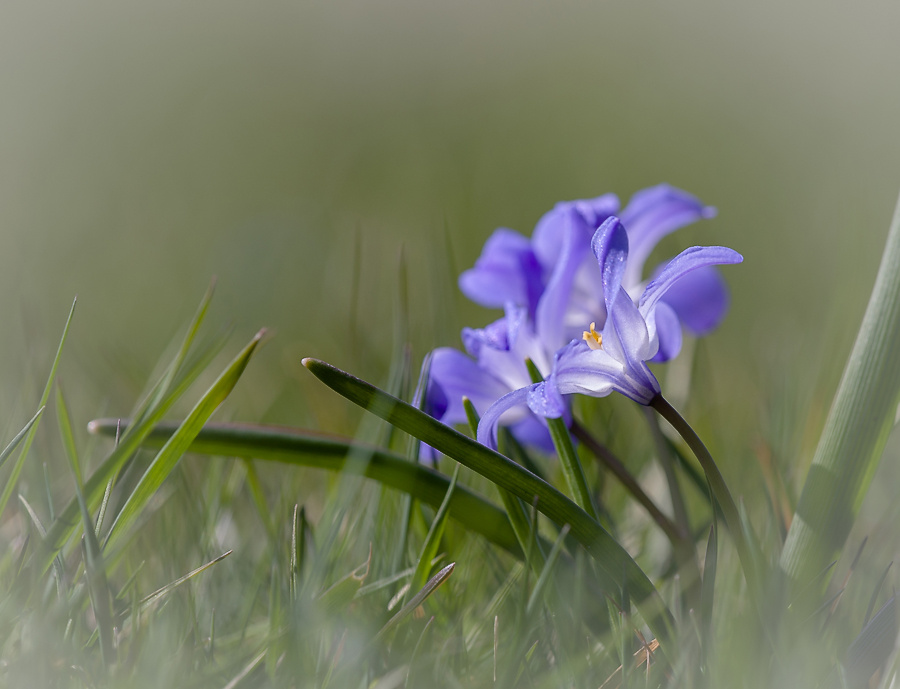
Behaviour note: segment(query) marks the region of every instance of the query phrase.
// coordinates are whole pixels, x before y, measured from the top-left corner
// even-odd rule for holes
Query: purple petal
[[[562,248],[547,287],[539,301],[536,312],[536,331],[541,341],[549,351],[554,351],[565,343],[565,317],[571,294],[576,271],[587,250],[587,245],[578,215],[574,209],[567,210],[568,220],[563,237]]]
[[[551,379],[537,384],[531,387],[527,399],[528,407],[537,415],[547,418],[559,418],[563,416],[566,410],[565,402],[557,387],[555,380],[551,375]]]
[[[647,258],[660,240],[673,231],[704,218],[713,218],[716,213],[715,208],[703,205],[697,198],[686,192],[666,184],[662,184],[639,191],[634,194],[620,216],[622,222],[628,230],[631,252],[630,260],[624,282],[628,288],[641,282],[643,266]]]
[[[640,361],[639,368],[635,371],[622,362],[618,361],[605,350],[592,350],[582,341],[573,341],[558,354],[554,369],[555,381],[560,395],[583,394],[596,397],[602,397],[616,391],[642,404],[647,404],[659,391],[659,386],[649,369]]]
[[[509,350],[509,340],[508,335],[509,329],[506,318],[502,318],[481,329],[464,328],[461,335],[464,347],[467,353],[474,358],[478,359],[483,347],[500,350]]]
[[[675,311],[663,301],[658,303],[653,315],[656,321],[656,332],[658,340],[658,349],[651,361],[658,363],[663,363],[675,358],[681,350],[682,344],[682,332],[681,323]]]
[[[526,387],[510,392],[499,399],[483,413],[477,431],[477,441],[495,450],[497,449],[497,427],[502,416],[507,412],[517,406],[525,404],[530,389]]]
[[[717,327],[726,315],[730,302],[728,288],[719,270],[711,266],[705,266],[689,273],[675,282],[660,300],[672,308],[689,332],[697,336],[706,335]]]
[[[462,273],[459,279],[459,286],[462,292],[475,303],[491,308],[502,307],[507,301],[528,307],[532,312],[543,289],[540,265],[531,248],[530,240],[511,229],[499,228],[488,239],[474,267]]]
[[[619,200],[616,195],[610,193],[591,199],[575,201],[560,202],[539,220],[532,235],[532,244],[535,254],[546,271],[550,271],[556,263],[562,250],[564,229],[567,223],[567,215],[573,208],[581,218],[580,227],[587,236],[583,239],[588,242],[591,234],[605,219],[619,210]]]
[[[612,304],[619,291],[628,260],[629,248],[629,239],[625,228],[616,217],[610,217],[599,227],[593,236],[591,243],[591,247],[601,269],[604,299],[608,313]]]
[[[724,247],[691,247],[680,254],[667,264],[660,274],[648,284],[640,300],[640,311],[646,317],[655,307],[657,303],[675,283],[689,273],[705,266],[742,263],[743,257],[734,250]]]
[[[434,350],[430,370],[430,377],[427,398],[427,412],[446,424],[465,423],[467,419],[462,402],[462,396],[468,397],[480,414],[510,389],[458,350],[444,347]]]
[[[529,447],[535,447],[544,452],[549,454],[555,452],[555,447],[553,441],[546,424],[532,414],[528,414],[522,421],[509,427],[514,437],[522,444]]]

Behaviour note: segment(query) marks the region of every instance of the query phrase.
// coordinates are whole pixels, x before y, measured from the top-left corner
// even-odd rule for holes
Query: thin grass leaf
[[[879,593],[888,573],[894,561],[891,561],[887,566],[878,581],[874,589],[867,608],[863,624],[863,628],[868,624]]]
[[[449,514],[449,507],[458,479],[460,466],[457,465],[444,499],[427,533],[416,568],[410,583],[411,589],[417,591],[423,588],[428,579],[431,568],[431,563],[437,554],[446,525]]]
[[[895,420],[900,398],[900,294],[900,201],[898,201],[890,227],[880,266],[865,314],[817,446],[780,559],[780,566],[792,582],[806,581],[840,553],[855,521]]]
[[[126,533],[155,492],[160,487],[189,447],[205,423],[230,393],[242,374],[265,332],[261,330],[235,358],[200,400],[178,429],[171,437],[156,456],[117,516],[106,539],[104,548],[113,548]]]
[[[79,464],[77,455],[73,455],[68,458],[75,483],[76,496],[81,513],[84,536],[82,540],[82,550],[88,584],[88,589],[96,622],[104,666],[108,668],[115,662],[115,656],[112,595],[106,575],[105,566],[102,553],[93,528],[93,523],[85,500],[79,473],[75,471]],[[58,402],[65,409],[63,400],[59,397]]]
[[[13,438],[0,454],[0,468],[4,465],[6,461],[25,436],[39,419],[45,408],[43,405],[32,418],[18,434]]]
[[[200,356],[177,377],[169,394],[149,412],[144,415],[141,422],[126,430],[119,443],[108,457],[101,463],[83,486],[85,498],[90,506],[101,500],[108,482],[141,445],[147,435],[165,414],[193,383],[214,357],[226,337],[224,333],[213,341]],[[40,573],[45,572],[58,552],[75,531],[79,522],[79,508],[77,500],[73,498],[58,516],[47,532],[47,536],[37,553],[36,569]]]
[[[415,645],[410,659],[409,666],[404,684],[404,687],[410,687],[410,678],[413,674],[416,662],[420,654],[420,651],[423,646],[427,633],[430,629],[435,618],[432,616],[425,625]],[[495,662],[494,676],[496,682],[496,660]]]
[[[526,617],[530,618],[539,604],[546,588],[549,583],[552,576],[554,567],[561,553],[562,546],[569,531],[569,525],[564,525],[559,534],[546,560],[546,563],[537,581],[529,599],[526,610]]]
[[[362,586],[355,597],[360,598],[388,587],[413,575],[415,571],[415,566],[366,585]],[[430,564],[432,568],[446,558],[446,554],[442,553],[435,557]]]
[[[187,574],[146,596],[139,601],[139,606],[144,610],[160,600],[180,586],[228,557],[233,551],[229,550],[211,561],[195,569]]]
[[[239,424],[207,424],[196,436],[188,451],[196,454],[257,459],[338,472],[359,470],[364,476],[411,495],[422,502],[437,508],[441,505],[450,483],[450,478],[421,464],[414,464],[399,455],[336,435],[300,429],[261,425]],[[459,485],[454,492],[449,515],[469,530],[477,533],[521,559],[524,554],[503,510],[465,486]],[[149,448],[158,448],[165,444],[179,426],[165,421],[146,434],[143,445]],[[117,419],[100,419],[89,422],[89,432],[113,436]],[[366,463],[347,461],[351,452],[369,457]],[[122,420],[123,428],[128,420]]]
[[[517,464],[397,399],[393,398],[369,384],[323,362],[308,358],[302,362],[320,380],[344,397],[402,429],[525,500],[538,496],[540,511],[558,524],[570,524],[572,534],[595,559],[609,581],[611,588],[615,587],[624,569],[627,573],[630,588],[647,624],[660,640],[665,653],[670,637],[671,614],[647,576],[624,549],[591,517],[554,487],[541,480]]]
[[[428,580],[421,590],[400,609],[381,629],[375,636],[371,643],[376,644],[382,640],[419,606],[433,594],[435,590],[445,582],[453,572],[457,563],[450,563]]]
[[[705,556],[705,560],[701,590],[700,611],[701,627],[701,666],[705,666],[705,662],[708,657],[708,653],[712,638],[712,619],[715,583],[717,567],[717,530],[714,522],[710,529]]]
[[[0,516],[3,512],[17,483],[40,422],[40,415],[36,416],[30,424],[19,455],[8,478],[0,497]],[[59,345],[51,367],[47,382],[38,406],[40,410],[47,404],[72,319],[77,301],[77,296],[71,306]]]
[[[26,510],[41,538],[45,538],[46,532],[44,526],[35,511],[22,494],[18,494],[18,499]],[[62,561],[59,557],[54,560],[54,573],[57,583],[57,588],[58,596],[61,598],[66,587],[65,572]]]

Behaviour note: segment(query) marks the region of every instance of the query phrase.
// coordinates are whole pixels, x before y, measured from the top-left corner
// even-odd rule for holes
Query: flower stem
[[[653,501],[644,491],[634,477],[610,449],[601,443],[583,426],[577,421],[573,420],[571,431],[574,437],[586,447],[606,469],[610,471],[648,512],[654,521],[673,543],[688,537],[680,531],[677,525],[659,509]]]
[[[733,539],[751,595],[757,599],[760,592],[757,568],[758,559],[753,554],[744,534],[739,512],[721,473],[708,450],[700,438],[674,407],[669,404],[662,395],[658,394],[649,403],[681,436],[693,452],[704,471],[713,493],[721,508],[729,531]]]
[[[559,457],[565,480],[574,501],[595,520],[599,521],[598,515],[580,461],[577,456],[564,417],[546,419],[553,443]],[[530,359],[525,359],[533,384],[542,382],[543,378],[538,369]]]

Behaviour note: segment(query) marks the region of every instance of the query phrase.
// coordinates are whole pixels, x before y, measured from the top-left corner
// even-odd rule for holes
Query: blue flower
[[[523,360],[528,356],[545,377],[549,375],[555,353],[591,323],[602,330],[608,317],[601,271],[591,252],[591,242],[598,227],[619,210],[619,199],[611,193],[592,199],[559,203],[538,221],[531,240],[508,228],[499,228],[487,241],[474,267],[460,275],[459,284],[464,294],[480,305],[505,309],[505,316],[482,330],[464,329],[462,337],[468,356],[452,348],[439,348],[433,354],[426,409],[431,415],[449,425],[467,422],[461,398],[467,396],[481,415],[500,397],[532,383]],[[641,295],[643,264],[657,242],[671,232],[698,219],[712,217],[716,211],[685,192],[663,184],[636,193],[621,214],[632,249],[620,282],[635,300]],[[682,326],[696,334],[704,334],[716,326],[727,311],[728,299],[725,283],[714,268],[704,268],[684,277],[666,296],[668,308],[660,311],[658,349],[653,361],[668,361],[681,349]],[[545,424],[523,407],[510,409],[501,419],[521,442],[551,451],[553,446]]]
[[[642,289],[637,306],[624,286],[629,270],[630,236],[617,217],[609,217],[596,232],[590,244],[599,270],[607,319],[600,333],[592,322],[579,340],[573,340],[556,354],[550,375],[544,382],[526,386],[510,392],[493,404],[483,415],[478,431],[478,441],[496,447],[496,427],[503,416],[524,405],[537,416],[558,418],[567,411],[564,395],[579,394],[602,397],[616,391],[646,406],[660,391],[659,384],[647,365],[659,352],[663,330],[678,319],[673,309],[664,299],[679,282],[691,274],[715,265],[740,263],[743,259],[737,252],[725,247],[691,247],[675,257]]]
[[[526,308],[547,348],[554,351],[579,334],[586,323],[593,321],[602,329],[606,316],[599,269],[590,252],[591,239],[599,225],[618,212],[619,200],[613,193],[595,199],[561,202],[538,221],[531,240],[509,229],[500,228],[490,237],[474,267],[460,275],[459,284],[462,292],[474,302],[490,308],[503,307],[509,302]],[[635,193],[619,217],[628,232],[631,254],[622,284],[635,300],[643,290],[642,276],[645,261],[660,240],[671,232],[700,219],[713,217],[716,211],[688,193],[663,183]],[[682,326],[697,337],[709,333],[720,323],[728,309],[728,291],[716,268],[705,268],[680,283],[665,297],[678,319],[662,325],[660,348],[654,360],[662,363],[678,355],[682,341]],[[665,266],[658,266],[655,275]]]

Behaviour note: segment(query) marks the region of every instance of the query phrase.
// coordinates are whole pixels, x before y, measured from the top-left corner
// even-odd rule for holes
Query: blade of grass
[[[202,427],[230,393],[245,369],[265,332],[261,330],[235,358],[205,394],[156,456],[115,519],[104,544],[104,548],[113,548],[118,540],[122,538],[150,499],[176,465],[182,456],[188,449]]]
[[[538,579],[532,592],[526,608],[526,618],[530,618],[533,614],[540,603],[544,591],[549,583],[555,565],[560,555],[562,546],[569,531],[569,525],[564,525],[559,534],[546,560],[546,563]]]
[[[420,605],[440,586],[449,578],[455,568],[456,563],[450,563],[428,580],[421,590],[420,590],[390,619],[374,637],[371,643],[372,645],[376,644],[394,629]]]
[[[890,227],[880,266],[865,314],[817,446],[780,559],[780,568],[793,583],[807,581],[840,553],[858,514],[894,423],[900,397],[900,293],[900,201],[898,201]]]
[[[878,596],[884,581],[894,561],[891,561],[883,572],[874,589],[867,608],[863,624],[863,628],[868,624]]]
[[[666,656],[672,649],[667,649],[670,638],[671,614],[650,580],[619,543],[591,517],[554,487],[541,480],[517,464],[399,400],[388,395],[369,384],[321,361],[308,358],[303,360],[304,365],[326,385],[351,401],[397,426],[516,495],[530,502],[534,496],[539,497],[539,510],[558,524],[570,524],[571,532],[595,559],[610,582],[619,581],[623,570],[627,573],[630,588],[647,624],[660,641]],[[611,590],[617,584],[610,583]]]
[[[3,491],[0,495],[0,514],[1,516],[14,489],[22,470],[39,425],[40,417],[38,416],[30,425],[23,443],[22,448],[4,487]],[[72,304],[55,357],[51,366],[50,373],[38,406],[42,409],[47,404],[61,356],[77,302],[77,297]]]
[[[141,445],[144,439],[165,414],[193,383],[215,356],[227,336],[222,332],[206,349],[176,380],[169,394],[158,404],[144,415],[140,423],[132,425],[125,433],[113,451],[94,472],[84,485],[85,498],[90,506],[101,499],[108,482]],[[75,531],[79,522],[79,509],[77,500],[73,498],[59,514],[48,530],[47,537],[36,554],[36,568],[39,574],[45,572],[58,552]]]
[[[45,529],[38,516],[32,507],[23,495],[19,494],[18,498],[23,506],[26,510],[41,538],[45,537],[46,533]],[[54,571],[57,584],[57,588],[58,596],[61,598],[65,589],[65,571],[61,559],[57,557],[54,561]]]
[[[412,495],[422,502],[438,508],[442,502],[450,482],[448,477],[423,465],[411,463],[401,456],[375,447],[363,446],[347,438],[325,433],[274,426],[239,424],[208,424],[198,434],[189,448],[188,452],[213,456],[249,458],[334,471],[361,470],[365,476]],[[461,484],[455,490],[450,506],[450,516],[471,531],[477,533],[521,559],[524,555],[503,510]],[[145,436],[144,447],[160,448],[176,430],[177,423],[160,423]],[[89,423],[90,432],[113,436],[117,419],[100,419]],[[364,465],[346,460],[354,449],[370,459]]]
[[[3,465],[15,449],[37,421],[39,419],[45,408],[42,406],[32,418],[18,434],[13,438],[0,455],[0,467],[4,466]]]
[[[701,606],[700,610],[701,626],[701,667],[705,667],[705,663],[707,658],[712,637],[712,618],[717,562],[717,541],[716,524],[711,525],[707,545],[703,576],[701,587]]]
[[[411,590],[417,591],[423,588],[428,579],[431,568],[431,562],[437,554],[446,525],[449,514],[449,506],[457,484],[460,466],[457,465],[444,499],[427,533],[416,568],[411,581]]]
[[[175,589],[228,557],[233,551],[229,550],[211,561],[193,570],[187,574],[174,581],[169,583],[140,600],[139,604],[142,609],[146,609],[170,593]]]

